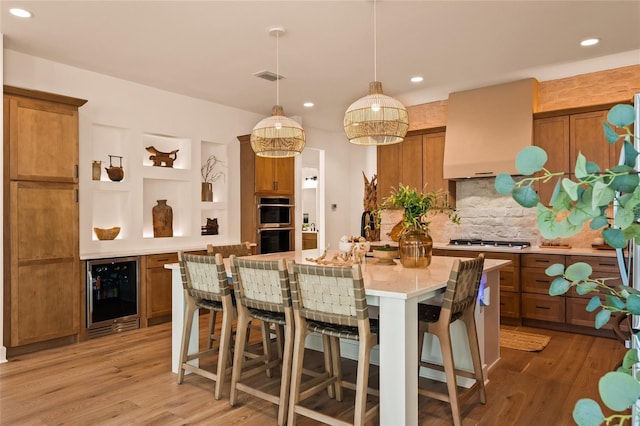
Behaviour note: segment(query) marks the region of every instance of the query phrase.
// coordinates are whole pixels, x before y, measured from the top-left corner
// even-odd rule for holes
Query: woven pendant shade
[[[305,134],[301,125],[296,121],[285,116],[282,106],[277,105],[272,108],[272,116],[266,118],[262,120],[253,128],[250,139],[251,146],[256,155],[264,157],[291,157],[301,153],[305,145]]]
[[[344,126],[345,132],[350,142],[359,145],[387,145],[402,142],[409,126],[408,113],[402,103],[397,100],[382,93],[382,83],[375,81],[370,83],[368,95],[359,99],[349,106],[344,117]]]

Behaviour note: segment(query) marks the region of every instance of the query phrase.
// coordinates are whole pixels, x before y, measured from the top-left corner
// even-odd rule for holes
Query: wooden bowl
[[[107,228],[108,229],[94,227],[93,229],[96,235],[99,240],[112,240],[116,238],[119,233],[121,228],[117,227]]]
[[[390,247],[383,247],[373,248],[372,253],[374,258],[378,259],[378,264],[385,265],[395,265],[394,259],[399,256],[399,250],[395,247]]]

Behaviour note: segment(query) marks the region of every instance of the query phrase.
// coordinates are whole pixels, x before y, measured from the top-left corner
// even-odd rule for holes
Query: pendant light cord
[[[279,98],[279,82],[280,78],[279,71],[279,32],[280,31],[276,32],[276,93],[276,105],[280,105]]]
[[[377,78],[377,26],[376,5],[376,0],[374,0],[373,22],[374,42],[374,81],[378,81]]]

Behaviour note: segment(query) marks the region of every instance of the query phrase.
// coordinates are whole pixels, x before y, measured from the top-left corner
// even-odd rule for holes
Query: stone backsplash
[[[528,241],[535,246],[540,245],[543,241],[536,224],[536,208],[526,209],[520,206],[509,196],[504,196],[497,193],[494,188],[495,178],[480,178],[457,181],[456,203],[458,214],[462,220],[459,226],[451,223],[445,215],[438,215],[433,217],[429,229],[435,243],[447,243],[450,239],[475,238],[490,240],[511,240]],[[599,236],[599,232],[590,230],[586,227],[582,232],[570,238],[556,239],[553,243],[567,244],[576,248],[590,248],[594,238]],[[392,227],[402,219],[402,210],[390,210],[383,213],[381,223],[381,240],[390,240],[389,234]]]

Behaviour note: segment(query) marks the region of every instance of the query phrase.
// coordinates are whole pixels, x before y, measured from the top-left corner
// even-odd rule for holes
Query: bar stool
[[[283,259],[276,261],[262,261],[238,258],[232,254],[230,259],[233,283],[235,289],[238,315],[231,384],[230,405],[234,406],[237,401],[237,390],[242,391],[278,405],[278,425],[282,426],[286,423],[291,379],[291,368],[294,332],[294,324],[288,273]],[[279,394],[275,395],[252,386],[243,380],[265,371],[270,378],[271,369],[281,364],[281,377]],[[246,357],[246,338],[251,319],[257,319],[262,322],[264,352],[262,356]],[[278,333],[283,333],[283,349],[278,343],[278,356],[275,360],[270,349],[271,341],[269,337],[270,329],[265,324],[276,324],[276,330],[283,327]]]
[[[445,372],[448,393],[443,393],[434,391],[429,389],[419,388],[419,394],[450,403],[455,426],[461,425],[460,412],[460,406],[478,390],[481,404],[486,404],[485,379],[481,359],[474,312],[483,270],[484,255],[480,254],[477,258],[464,261],[456,259],[453,265],[441,305],[428,304],[424,303],[418,304],[419,346],[419,366],[430,368]],[[461,320],[465,323],[474,371],[470,373],[456,368],[454,361],[450,325],[457,320]],[[443,366],[422,361],[422,351],[425,333],[430,333],[437,336],[441,347]],[[458,390],[456,375],[475,379],[475,383],[470,388],[460,392]]]
[[[186,305],[179,364],[178,383],[183,383],[185,371],[189,371],[215,381],[216,382],[214,395],[215,399],[220,399],[223,385],[227,370],[228,357],[231,348],[232,321],[234,314],[234,309],[229,285],[221,254],[215,256],[195,255],[178,252],[181,273]],[[188,354],[189,343],[195,311],[202,307],[213,312],[222,312],[222,322],[220,343],[217,349],[209,347],[205,350],[192,354]],[[187,362],[218,351],[217,370],[212,372],[190,364]]]
[[[295,425],[296,415],[300,414],[324,423],[334,425],[344,425],[349,423],[301,405],[300,402],[328,387],[334,386],[336,401],[342,401],[342,386],[356,391],[353,425],[362,425],[378,413],[379,403],[366,410],[367,393],[379,395],[377,391],[368,389],[370,354],[376,343],[376,333],[372,332],[361,272],[359,264],[348,267],[339,267],[308,265],[289,263],[288,267],[290,277],[295,323],[295,335],[290,405],[289,410],[289,425]],[[320,376],[302,384],[303,364],[306,336],[313,332],[319,333],[330,342],[329,348],[325,343],[325,354],[329,350],[331,361],[331,367],[326,376]],[[342,379],[340,364],[340,338],[359,341],[357,376],[356,384],[347,382]]]

